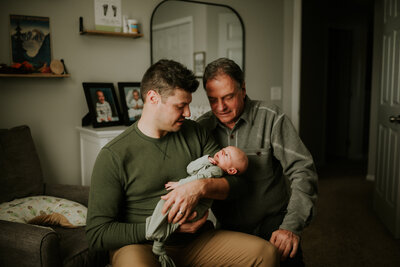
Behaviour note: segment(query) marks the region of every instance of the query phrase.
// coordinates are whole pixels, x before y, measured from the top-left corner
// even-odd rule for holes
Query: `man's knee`
[[[151,250],[151,246],[145,245],[128,245],[110,253],[110,259],[113,267],[122,267],[151,266],[157,266],[159,265]]]
[[[255,252],[255,254],[257,258],[257,265],[255,266],[264,266],[266,267],[279,266],[279,256],[277,248],[269,242],[264,240],[260,240],[260,241]]]

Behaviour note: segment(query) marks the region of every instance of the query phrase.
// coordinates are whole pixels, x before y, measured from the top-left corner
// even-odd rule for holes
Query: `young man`
[[[207,128],[221,146],[235,145],[245,151],[249,159],[249,167],[245,175],[246,185],[233,183],[224,179],[207,179],[203,181],[193,182],[176,189],[166,196],[166,208],[179,199],[183,199],[189,203],[193,201],[187,192],[193,195],[203,195],[209,192],[240,195],[240,198],[232,200],[214,201],[213,211],[220,223],[222,228],[252,234],[268,240],[278,249],[281,256],[281,266],[304,266],[301,250],[299,253],[300,233],[313,217],[317,195],[317,176],[312,157],[300,139],[290,121],[278,108],[259,101],[253,101],[246,96],[246,91],[243,72],[237,64],[231,60],[222,57],[207,65],[204,73],[203,82],[212,110],[199,118],[198,122]],[[206,188],[197,191],[196,188]]]
[[[140,119],[119,136],[103,147],[97,158],[92,175],[86,230],[90,248],[109,250],[112,266],[158,266],[158,262],[152,252],[152,243],[145,239],[146,218],[151,216],[161,196],[165,194],[165,183],[186,177],[186,165],[195,159],[207,154],[212,155],[219,150],[218,145],[206,130],[193,121],[184,119],[190,116],[189,105],[192,99],[191,94],[198,88],[198,83],[193,73],[180,64],[170,60],[160,60],[147,70],[141,82],[141,95],[144,101],[143,111]],[[222,265],[259,266],[276,266],[277,262],[276,248],[260,238],[238,232],[206,230],[202,229],[193,234],[206,220],[207,214],[194,223],[184,223],[197,215],[191,212],[199,199],[191,198],[192,201],[178,199],[171,203],[168,215],[174,223],[178,222],[180,226],[170,238],[170,243],[166,247],[167,252],[178,266],[218,266]],[[221,195],[210,191],[200,197],[221,199]],[[242,179],[238,177],[226,177],[224,181],[229,181],[233,184],[240,183]]]

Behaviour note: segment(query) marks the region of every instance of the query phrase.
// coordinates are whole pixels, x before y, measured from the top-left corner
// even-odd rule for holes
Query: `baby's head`
[[[137,90],[133,90],[132,95],[133,93],[133,97],[135,100],[139,100],[139,96],[140,98],[139,93]]]
[[[241,174],[245,172],[247,168],[248,164],[248,160],[247,156],[243,151],[236,147],[232,146],[229,146],[222,149],[215,154],[213,158],[215,162],[215,165],[219,166],[219,167],[227,173],[231,175],[237,174]]]

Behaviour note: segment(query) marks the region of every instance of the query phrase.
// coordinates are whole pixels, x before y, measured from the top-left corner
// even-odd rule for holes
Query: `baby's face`
[[[238,169],[239,167],[240,155],[238,149],[234,147],[230,146],[227,147],[222,149],[215,154],[214,159],[216,161],[216,165],[218,166],[225,171],[226,171],[230,168],[234,168]]]
[[[133,97],[135,100],[139,100],[139,95],[138,91],[133,91]]]

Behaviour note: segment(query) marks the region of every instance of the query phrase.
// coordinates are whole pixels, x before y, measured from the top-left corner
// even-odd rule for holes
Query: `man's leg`
[[[126,246],[125,246],[117,250],[110,253],[110,260],[113,267],[146,267],[155,266],[160,267],[159,263],[152,251],[152,245],[148,244],[135,244]]]
[[[273,245],[258,237],[242,233],[222,230],[214,230],[205,232],[187,246],[179,249],[175,247],[167,247],[167,252],[173,259],[177,266],[251,266],[267,267],[272,266],[279,266],[279,260],[276,248]]]

